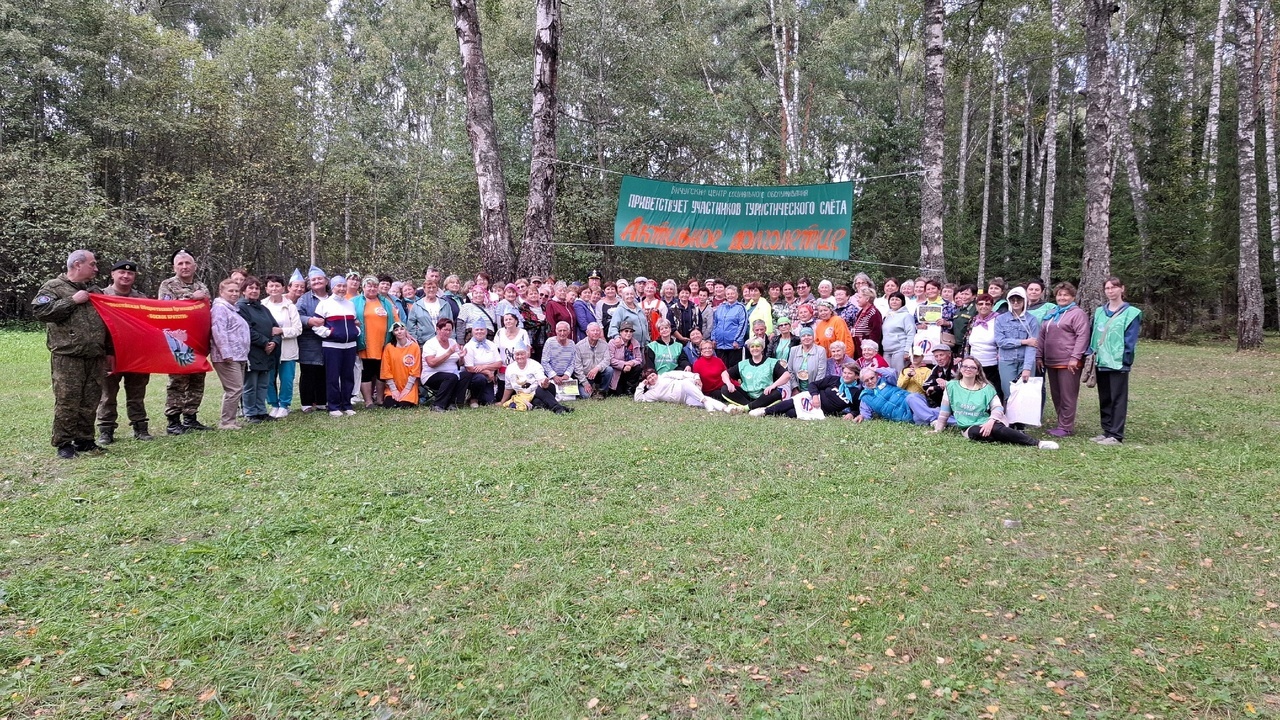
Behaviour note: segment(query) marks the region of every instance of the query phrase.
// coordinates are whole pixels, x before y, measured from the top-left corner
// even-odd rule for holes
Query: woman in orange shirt
[[[834,314],[833,305],[829,300],[819,300],[817,304],[817,320],[814,328],[815,342],[830,354],[830,346],[833,342],[840,341],[844,343],[846,348],[856,347],[847,325],[844,320]]]
[[[420,348],[403,323],[395,322],[392,327],[394,341],[383,347],[381,363],[381,378],[386,384],[382,404],[387,408],[412,408],[418,405],[418,380],[421,373],[422,357]]]

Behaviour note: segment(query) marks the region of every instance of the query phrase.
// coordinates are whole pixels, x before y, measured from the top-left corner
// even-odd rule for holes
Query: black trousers
[[[300,404],[304,406],[322,406],[327,404],[326,375],[325,366],[321,364],[309,364],[299,363],[300,374],[299,385],[299,396]]]
[[[1130,373],[1126,372],[1098,369],[1096,384],[1099,399],[1101,426],[1104,435],[1123,441],[1127,415],[1129,377]]]
[[[999,365],[997,364],[990,366],[983,366],[983,372],[988,382],[992,384],[1002,404],[1006,402],[1000,379]]]
[[[434,406],[443,409],[447,409],[452,405],[461,405],[465,401],[466,393],[475,374],[466,371],[462,371],[457,375],[447,372],[437,372],[428,377],[424,384],[431,388],[434,392],[435,399]]]
[[[717,349],[716,354],[725,364],[729,368],[736,366],[743,358],[743,348],[729,348],[727,349]]]
[[[1031,446],[1037,446],[1040,442],[1015,429],[1009,427],[1003,423],[996,421],[990,434],[984,437],[981,433],[981,425],[974,425],[963,431],[969,439],[980,442],[1015,444]]]

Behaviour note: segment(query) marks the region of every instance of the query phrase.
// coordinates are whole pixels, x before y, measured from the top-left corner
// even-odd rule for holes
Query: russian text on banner
[[[673,183],[624,175],[621,185],[615,222],[615,246],[806,257],[848,260],[853,198],[851,182],[811,185],[747,187]]]
[[[91,294],[90,298],[111,334],[115,352],[115,369],[116,373],[192,374],[209,372],[212,368],[208,360],[211,320],[209,302],[200,300],[169,301]]]

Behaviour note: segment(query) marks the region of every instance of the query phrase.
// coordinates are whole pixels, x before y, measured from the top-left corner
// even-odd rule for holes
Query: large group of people
[[[732,283],[716,278],[659,281],[643,277],[607,281],[596,271],[579,283],[535,276],[497,284],[484,272],[467,279],[428,268],[421,283],[382,274],[328,274],[319,268],[258,277],[241,268],[216,284],[216,294],[197,278],[197,261],[182,250],[173,256],[173,275],[158,284],[158,299],[210,301],[210,361],[223,388],[218,429],[279,420],[297,411],[347,417],[362,409],[428,407],[437,413],[496,404],[508,409],[571,413],[575,400],[627,397],[644,402],[667,402],[756,417],[838,417],[857,423],[880,419],[961,430],[970,440],[1058,448],[1054,439],[1074,435],[1081,380],[1096,384],[1101,410],[1100,445],[1124,441],[1129,378],[1139,333],[1141,312],[1124,301],[1124,285],[1117,277],[1106,280],[1106,302],[1090,316],[1076,304],[1076,286],[1058,282],[1047,302],[1045,281],[1033,279],[1011,288],[999,277],[980,288],[927,278],[886,278],[878,285],[861,272],[847,285],[820,280]],[[112,339],[87,297],[94,292],[136,297],[137,264],[125,259],[113,265],[111,285],[101,290],[92,283],[98,273],[95,255],[83,249],[69,255],[66,273],[46,283],[32,302],[36,318],[47,323],[55,399],[53,444],[65,459],[115,442],[118,391],[124,385],[128,418],[137,440],[151,440],[144,404],[148,375],[111,374]],[[1044,377],[1058,420],[1039,441],[1004,414],[1014,384]],[[211,429],[196,417],[205,390],[203,373],[170,376],[164,408],[170,435]]]

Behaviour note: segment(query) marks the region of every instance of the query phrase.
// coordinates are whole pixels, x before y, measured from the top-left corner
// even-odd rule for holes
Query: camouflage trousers
[[[166,398],[165,415],[170,416],[182,414],[191,415],[196,414],[203,399],[206,377],[205,373],[193,373],[195,374],[170,375]]]
[[[148,422],[145,406],[145,397],[150,375],[143,373],[110,374],[105,378],[102,396],[97,411],[97,420],[99,429],[113,430],[117,428],[118,409],[117,402],[120,386],[123,384],[125,390],[127,415],[130,425]]]
[[[92,441],[94,434],[94,421],[97,408],[102,396],[102,386],[106,370],[106,357],[85,358],[54,354],[51,358],[51,376],[55,402],[52,429],[52,445],[56,447],[76,441]]]

